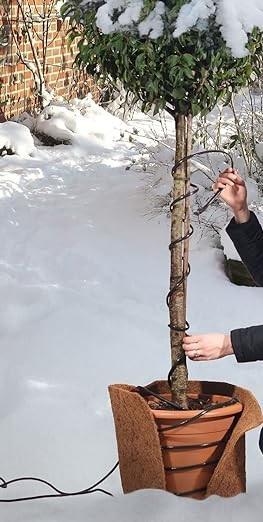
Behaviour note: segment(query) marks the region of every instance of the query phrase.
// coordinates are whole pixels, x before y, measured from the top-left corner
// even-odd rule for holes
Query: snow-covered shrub
[[[213,108],[216,102],[232,92],[236,92],[249,81],[258,64],[257,57],[262,49],[260,34],[255,30],[250,34],[248,46],[249,54],[239,59],[232,55],[222,36],[220,27],[211,16],[201,28],[195,27],[178,38],[173,38],[169,27],[165,27],[163,35],[157,39],[152,39],[148,33],[142,37],[136,30],[128,34],[122,31],[105,34],[96,26],[96,18],[100,3],[84,2],[77,0],[67,0],[63,7],[64,17],[69,16],[71,41],[78,39],[78,54],[76,58],[76,64],[82,67],[97,80],[108,82],[112,84],[121,83],[128,94],[133,93],[135,102],[140,101],[143,110],[147,112],[153,107],[156,112],[164,108],[172,114],[191,114],[195,116],[201,112],[206,113]],[[182,2],[168,2],[167,14],[176,21]],[[151,10],[153,2],[140,1],[141,6],[145,8],[143,12],[143,18],[147,9]],[[118,2],[114,1],[114,17],[118,9]],[[209,74],[213,70],[214,75]]]
[[[18,123],[22,124],[27,127],[31,131],[33,131],[35,121],[35,117],[26,111],[22,113],[13,117],[12,120]]]
[[[178,38],[194,28],[206,29],[212,17],[233,56],[238,58],[246,56],[248,52],[247,45],[250,34],[255,27],[263,29],[263,5],[262,0],[209,0],[170,0],[165,2],[161,1],[135,0],[103,0],[99,2],[95,0],[67,0],[62,7],[62,13],[71,15],[73,7],[79,6],[84,15],[89,9],[94,9],[96,13],[96,25],[100,32],[105,34],[118,33],[122,32],[136,34],[141,38],[148,37],[151,41],[160,38],[167,31],[174,39]]]
[[[34,117],[25,112],[15,119],[30,129],[31,133],[38,138],[40,142],[48,146],[52,146],[62,144],[71,144],[84,146],[88,150],[94,150],[94,147],[111,145],[113,141],[120,138],[120,129],[126,125],[120,119],[114,116],[93,101],[91,95],[83,99],[73,99],[69,102],[62,99],[54,101],[48,107],[44,108],[40,114]]]
[[[6,121],[8,122],[0,123],[0,156],[3,156],[7,154],[16,154],[25,157],[31,154],[34,150],[34,141],[29,129],[25,126],[19,123],[11,121]]]
[[[33,129],[35,135],[46,145],[54,145],[63,143],[66,144],[70,144],[77,129],[77,113],[67,107],[60,105],[54,105],[52,104],[44,109],[36,118]]]
[[[74,99],[70,101],[69,107],[78,114],[77,121],[78,135],[87,136],[95,142],[105,145],[113,139],[119,138],[121,128],[126,126],[120,121],[120,119],[111,114],[93,100],[91,95],[89,95],[83,99]]]

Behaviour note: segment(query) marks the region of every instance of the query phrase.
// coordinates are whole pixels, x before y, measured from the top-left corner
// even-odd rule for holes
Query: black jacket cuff
[[[262,228],[256,216],[253,211],[250,211],[250,217],[248,221],[243,223],[238,223],[236,222],[234,217],[232,218],[226,228],[226,231],[230,237],[233,241],[236,237],[238,238],[240,234],[245,234],[249,236],[253,235],[254,237],[255,233],[255,232],[260,231],[262,234]]]
[[[226,231],[233,242],[243,262],[247,268],[255,282],[259,286],[263,286],[263,233],[262,228],[256,216],[253,212],[250,212],[250,217],[247,222],[238,224],[233,217],[226,228]]]
[[[255,326],[233,330],[230,333],[231,341],[235,356],[238,362],[251,362],[261,360],[263,360],[263,325]]]

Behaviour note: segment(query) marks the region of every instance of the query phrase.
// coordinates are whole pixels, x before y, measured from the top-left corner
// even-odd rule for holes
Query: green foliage
[[[194,29],[175,39],[169,30],[164,31],[163,36],[155,40],[140,37],[137,33],[126,32],[102,34],[95,24],[96,9],[91,7],[87,11],[82,10],[78,0],[68,0],[63,7],[63,16],[70,18],[71,25],[69,33],[71,42],[78,38],[78,54],[76,58],[77,65],[83,68],[96,79],[113,83],[120,81],[127,92],[134,94],[134,101],[142,101],[142,111],[149,111],[153,106],[155,113],[164,108],[175,114],[206,114],[213,108],[219,99],[223,99],[227,102],[232,93],[247,85],[259,65],[258,57],[262,50],[262,34],[255,30],[250,36],[249,43],[250,55],[241,59],[234,58],[227,47],[212,16],[205,31]],[[167,28],[175,20],[179,10],[186,0],[168,0]],[[155,3],[154,0],[145,0],[144,18]]]

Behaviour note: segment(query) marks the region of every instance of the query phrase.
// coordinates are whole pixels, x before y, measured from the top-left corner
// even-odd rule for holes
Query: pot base
[[[165,473],[167,491],[181,496],[186,495],[198,494],[206,491],[207,486],[224,451],[227,442],[243,408],[241,404],[238,402],[234,404],[209,411],[199,418],[198,415],[204,410],[189,410],[185,411],[171,410],[152,410],[159,435]],[[229,401],[229,397],[216,395],[211,396],[196,394],[192,394],[188,397],[195,400],[203,399],[206,403],[209,399],[211,403],[222,404]],[[170,394],[163,394],[164,399],[172,400]]]

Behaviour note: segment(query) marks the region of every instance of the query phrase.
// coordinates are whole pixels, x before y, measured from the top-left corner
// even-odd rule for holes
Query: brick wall
[[[1,121],[24,111],[32,111],[39,103],[36,87],[33,74],[23,62],[28,61],[30,67],[35,67],[34,50],[45,78],[46,85],[54,90],[56,94],[64,96],[68,99],[77,95],[81,97],[91,91],[96,100],[100,94],[91,78],[72,67],[76,50],[76,44],[68,46],[66,34],[68,29],[67,22],[62,22],[54,8],[55,0],[11,0],[8,7],[0,6],[0,27],[5,28],[6,40],[0,48],[0,99]],[[29,38],[25,31],[25,22],[24,15],[27,20],[32,20]],[[46,41],[42,38],[46,34]],[[31,37],[34,46],[30,42]],[[48,18],[48,30],[47,23]]]

